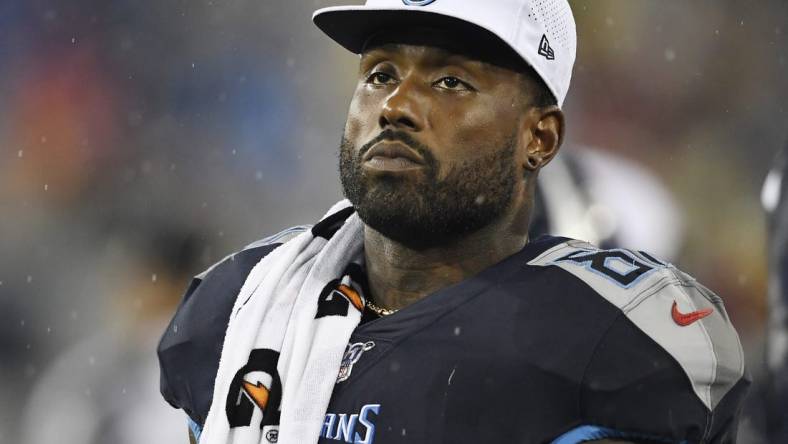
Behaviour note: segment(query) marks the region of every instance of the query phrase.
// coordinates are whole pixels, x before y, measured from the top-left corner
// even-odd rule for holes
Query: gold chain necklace
[[[380,307],[376,305],[370,301],[366,301],[366,307],[370,309],[372,312],[381,317],[387,316],[397,312],[399,310],[393,309],[388,309]]]

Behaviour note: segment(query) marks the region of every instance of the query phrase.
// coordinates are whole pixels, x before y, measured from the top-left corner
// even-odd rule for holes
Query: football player
[[[621,249],[604,250],[578,240],[548,236],[528,237],[538,173],[556,154],[564,137],[565,119],[561,108],[568,89],[576,48],[574,20],[566,0],[369,0],[366,5],[326,8],[313,15],[317,26],[344,47],[362,57],[340,149],[340,179],[351,206],[310,227],[295,227],[253,244],[194,279],[159,346],[163,397],[189,415],[192,440],[198,441],[210,409],[226,411],[228,418],[262,412],[262,422],[230,423],[230,428],[265,428],[258,442],[276,442],[283,387],[270,356],[251,354],[249,364],[237,370],[253,378],[240,380],[226,399],[214,398],[213,390],[231,311],[252,268],[302,232],[328,239],[355,214],[363,221],[363,267],[349,267],[336,296],[364,310],[360,322],[352,334],[337,374],[324,375],[335,385],[319,432],[311,443],[569,443],[592,442],[647,443],[734,443],[741,403],[748,386],[740,343],[719,297],[674,266],[646,252]],[[353,298],[347,288],[365,296]]]

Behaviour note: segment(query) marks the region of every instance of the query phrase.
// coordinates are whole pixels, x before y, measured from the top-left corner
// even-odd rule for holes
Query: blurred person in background
[[[179,233],[162,232],[145,244],[144,256],[126,255],[116,250],[102,257],[107,263],[106,273],[112,268],[124,269],[127,274],[125,279],[119,279],[113,288],[103,290],[115,293],[115,300],[104,314],[113,324],[110,329],[100,329],[59,353],[48,368],[42,371],[38,381],[31,389],[24,419],[22,444],[57,442],[89,444],[112,443],[157,443],[176,442],[182,439],[182,428],[173,427],[172,422],[177,420],[171,409],[158,400],[157,381],[157,363],[149,348],[157,339],[159,327],[175,305],[185,271],[193,268],[195,260],[194,241],[182,243]],[[152,262],[157,265],[155,274],[146,279],[141,279]],[[149,438],[149,430],[155,430],[155,438]]]
[[[683,220],[674,197],[654,175],[640,165],[599,149],[586,146],[569,146],[552,161],[550,168],[539,174],[536,195],[536,207],[528,237],[534,239],[543,234],[550,234],[583,239],[605,248],[639,248],[650,252],[668,261],[674,261],[681,250],[683,241]]]
[[[769,308],[766,343],[766,359],[769,378],[763,385],[762,390],[766,405],[766,435],[771,443],[788,442],[788,360],[788,175],[788,145],[776,157],[773,169],[767,175],[762,192],[762,202],[768,216],[770,238],[769,249],[770,276],[769,283]]]

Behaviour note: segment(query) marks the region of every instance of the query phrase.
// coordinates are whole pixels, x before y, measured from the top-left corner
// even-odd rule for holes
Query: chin
[[[494,221],[501,213],[495,209],[477,205],[453,205],[443,199],[430,199],[416,191],[408,192],[401,188],[395,193],[369,193],[357,203],[350,199],[362,221],[369,227],[387,238],[413,249],[422,250],[447,245],[483,228]]]

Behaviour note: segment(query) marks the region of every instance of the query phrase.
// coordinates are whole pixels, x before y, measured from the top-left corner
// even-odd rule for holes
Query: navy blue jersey
[[[352,443],[483,443],[500,442],[569,444],[608,437],[648,442],[735,443],[738,412],[749,382],[745,375],[741,346],[719,298],[685,274],[645,253],[625,250],[600,250],[584,242],[544,236],[505,260],[464,281],[441,290],[387,317],[366,316],[353,334],[338,375],[325,375],[337,380],[319,440],[321,444]],[[191,286],[158,348],[162,369],[162,394],[172,405],[184,409],[198,428],[206,420],[224,332],[236,294],[254,263],[279,245],[276,240],[252,247],[219,264]]]

